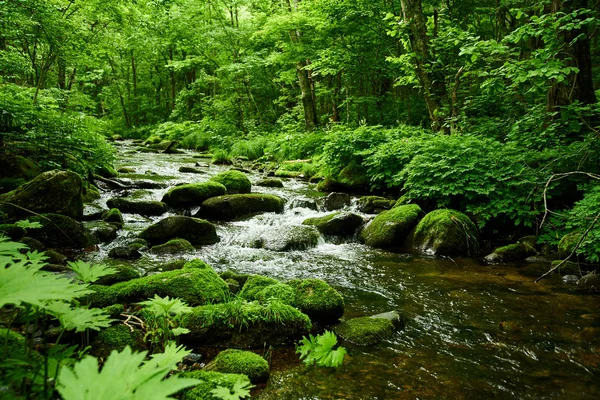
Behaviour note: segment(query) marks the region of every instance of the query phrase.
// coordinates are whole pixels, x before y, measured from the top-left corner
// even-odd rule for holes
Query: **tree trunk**
[[[425,65],[430,61],[429,48],[429,38],[427,32],[426,19],[423,14],[421,0],[401,0],[402,9],[404,22],[410,27],[409,39],[414,55],[415,68],[417,76],[420,82],[431,122],[432,129],[437,132],[443,128],[444,118],[442,108],[442,101],[447,95],[444,81],[442,76],[437,76],[426,69]]]

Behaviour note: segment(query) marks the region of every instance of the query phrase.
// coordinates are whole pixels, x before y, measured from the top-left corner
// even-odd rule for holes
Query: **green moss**
[[[117,303],[127,304],[142,301],[152,297],[156,294],[163,296],[178,297],[185,301],[191,306],[224,301],[228,296],[229,291],[227,285],[216,273],[212,268],[200,269],[193,268],[165,272],[116,284],[108,287],[96,285],[90,287],[96,292],[87,298],[94,306],[102,307]]]
[[[237,381],[247,381],[248,377],[241,374],[232,374],[209,371],[193,371],[191,372],[186,372],[181,375],[182,377],[198,379],[202,381],[200,384],[191,389],[184,390],[182,400],[217,400],[218,398],[213,396],[211,392],[213,390],[220,386],[231,390]]]
[[[233,373],[246,375],[252,383],[256,383],[266,381],[269,375],[269,364],[264,358],[257,354],[249,351],[234,349],[228,349],[221,352],[204,368],[209,371],[215,371],[225,373]]]
[[[90,183],[84,180],[83,185],[82,193],[83,197],[83,202],[86,203],[90,203],[94,201],[95,200],[100,199],[101,195],[99,190],[97,187]]]
[[[559,257],[563,259],[569,257],[576,245],[579,241],[581,237],[581,234],[577,232],[573,232],[564,236],[560,241],[558,245],[558,249]]]
[[[247,302],[240,299],[227,303],[213,304],[197,307],[183,317],[182,326],[192,331],[187,337],[193,339],[202,341],[208,344],[226,342],[236,347],[248,347],[263,346],[265,342],[276,344],[290,343],[306,334],[312,327],[309,317],[297,309],[278,301],[271,301],[266,304],[261,304],[257,302]]]
[[[135,201],[125,198],[112,198],[107,201],[107,207],[119,209],[123,213],[133,213],[146,216],[157,215],[162,215],[167,211],[166,204],[162,202],[149,200],[141,200]]]
[[[236,194],[214,197],[203,202],[200,210],[200,214],[207,219],[224,220],[233,220],[237,218],[262,212],[282,212],[284,207],[284,203],[283,199],[277,196],[268,194]]]
[[[218,242],[219,238],[217,235],[215,226],[211,223],[201,219],[182,216],[171,216],[161,220],[150,226],[140,233],[139,237],[146,240],[153,245],[156,245],[164,243],[171,239],[179,238],[188,240],[191,244],[197,246],[213,244]]]
[[[528,257],[537,253],[534,247],[532,247],[528,242],[518,243],[506,245],[495,249],[493,253],[485,257],[485,261],[496,262],[510,262],[523,260]]]
[[[248,277],[246,281],[241,290],[238,294],[239,297],[248,300],[255,300],[258,293],[268,286],[273,285],[279,284],[280,282],[272,278],[258,275]]]
[[[217,182],[225,186],[228,194],[236,194],[251,193],[251,183],[249,179],[243,172],[235,170],[231,170],[229,171],[223,172],[212,177],[210,180],[214,182]]]
[[[268,187],[275,188],[281,188],[284,186],[282,181],[280,179],[272,178],[266,178],[260,180],[256,182],[256,186]]]
[[[344,314],[344,300],[341,294],[324,281],[314,278],[308,279],[297,279],[287,282],[295,290],[295,305],[303,312],[310,316],[311,319],[320,320],[337,320]]]
[[[38,352],[28,350],[25,337],[14,331],[4,328],[0,328],[0,363],[7,359],[13,358],[18,359],[22,359],[30,354],[32,361],[38,362],[42,360],[42,358]]]
[[[356,231],[364,222],[362,218],[358,214],[338,212],[321,217],[308,218],[301,223],[305,225],[315,226],[322,234],[334,236],[350,236],[354,235]]]
[[[361,318],[354,318],[344,322],[334,328],[335,333],[339,335],[345,340],[356,345],[366,346],[375,344],[382,340],[391,337],[394,331],[394,327],[393,322],[385,318],[359,317]]]
[[[566,261],[562,266],[558,268],[558,272],[562,275],[579,275],[581,274],[581,270],[579,264],[575,262],[570,261]],[[556,260],[552,261],[552,266],[553,268],[563,261],[561,260]]]
[[[121,213],[119,209],[115,208],[111,208],[111,209],[103,213],[102,217],[104,221],[115,224],[116,225],[121,228],[123,227],[124,221]]]
[[[58,214],[45,214],[27,218],[32,222],[38,222],[43,226],[39,228],[28,230],[29,236],[40,241],[47,247],[60,248],[60,249],[69,248],[83,248],[92,243],[92,238],[79,222],[67,216]]]
[[[417,224],[423,213],[420,206],[413,204],[393,208],[378,215],[366,226],[359,236],[360,240],[371,247],[382,248],[390,248],[402,246],[411,231]]]
[[[274,176],[276,177],[283,178],[297,178],[301,176],[302,176],[302,172],[298,171],[292,171],[279,168],[274,172]]]
[[[147,145],[156,145],[162,142],[163,140],[163,138],[157,135],[152,135],[146,139],[143,143]]]
[[[415,230],[413,241],[413,245],[415,249],[426,254],[436,255],[457,256],[465,256],[478,254],[479,248],[479,236],[477,228],[471,220],[465,215],[455,210],[447,209],[439,209],[429,213],[420,221]]]
[[[248,278],[238,295],[241,298],[252,301],[253,300],[257,300],[262,303],[265,303],[274,299],[278,300],[284,303],[284,304],[295,305],[295,292],[292,287],[288,285],[271,278],[257,275]]]
[[[223,272],[219,274],[223,280],[231,279],[235,280],[239,285],[241,287],[245,286],[246,281],[253,275],[239,273],[234,271],[229,270]]]
[[[368,213],[377,213],[383,210],[388,210],[394,207],[396,200],[387,199],[383,197],[379,196],[364,196],[358,199],[358,208],[361,212]]]
[[[227,191],[226,186],[216,181],[207,181],[209,182],[187,184],[174,187],[165,193],[161,201],[173,207],[186,207],[199,205],[208,198],[224,195]]]
[[[120,282],[125,282],[134,279],[140,278],[140,274],[137,269],[127,264],[110,265],[118,271],[113,274],[104,276],[99,279],[94,283],[101,285],[111,285]]]
[[[358,164],[352,163],[341,170],[338,176],[338,181],[343,184],[353,187],[365,187],[369,185],[369,180],[366,169],[362,166]]]
[[[184,239],[172,239],[167,242],[161,245],[153,246],[149,251],[154,254],[175,254],[183,252],[191,252],[195,250],[195,249],[190,242]]]
[[[125,309],[123,305],[121,304],[115,304],[110,306],[102,308],[103,312],[110,316],[110,317],[115,319],[119,319],[120,315],[120,314],[124,313]]]
[[[129,327],[122,324],[114,325],[99,332],[96,338],[92,344],[92,351],[96,356],[105,357],[109,355],[112,350],[122,351],[126,346],[130,346],[134,350],[141,350],[143,347],[143,334],[138,330],[131,330]]]
[[[196,268],[197,269],[212,269],[212,267],[208,264],[202,260],[198,259],[194,259],[185,263],[183,266],[184,269]]]

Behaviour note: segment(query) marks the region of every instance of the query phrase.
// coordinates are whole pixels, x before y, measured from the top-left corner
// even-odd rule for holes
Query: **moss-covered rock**
[[[256,300],[263,303],[276,299],[286,304],[294,306],[295,304],[295,290],[290,286],[271,278],[257,275],[248,278],[242,288],[242,290],[238,293],[238,297],[250,301]]]
[[[116,208],[112,208],[103,213],[102,218],[105,222],[108,222],[113,224],[120,228],[122,228],[124,224],[124,221],[121,213],[119,209]]]
[[[195,246],[209,245],[219,242],[219,238],[217,235],[215,226],[211,223],[201,219],[182,216],[172,216],[161,220],[142,231],[138,236],[146,240],[151,244],[156,245],[161,244],[175,238],[185,239]]]
[[[191,252],[195,250],[195,249],[188,240],[182,239],[176,238],[178,239],[172,239],[165,243],[161,245],[157,245],[152,247],[149,251],[154,254],[175,254],[185,252]]]
[[[120,264],[116,265],[110,265],[117,270],[115,273],[101,277],[95,283],[99,285],[112,285],[116,283],[129,281],[135,279],[140,278],[141,276],[137,269],[130,265],[126,264]]]
[[[295,293],[295,306],[314,320],[321,321],[336,321],[344,314],[344,300],[340,293],[324,281],[316,278],[311,278],[307,279],[295,279],[286,283],[293,288]]]
[[[113,304],[113,305],[106,307],[102,308],[102,311],[109,316],[114,319],[119,319],[120,315],[121,314],[125,312],[125,307],[121,304]]]
[[[43,358],[37,351],[29,349],[25,337],[18,333],[0,326],[0,363],[3,363],[6,359],[20,360],[29,359],[35,363],[39,363],[43,361]],[[2,397],[8,399],[9,397]]]
[[[455,210],[447,209],[440,209],[428,213],[419,223],[415,229],[413,240],[413,250],[430,255],[461,256],[465,256],[476,255],[479,250],[479,235],[478,230],[474,223],[465,215]]]
[[[525,260],[526,258],[537,254],[535,247],[532,247],[530,243],[526,242],[518,243],[511,244],[497,248],[490,254],[485,257],[483,261],[490,263],[512,262]]]
[[[89,232],[92,238],[94,244],[105,243],[111,242],[116,239],[119,228],[116,224],[101,221],[92,221],[88,222],[84,222],[84,226]]]
[[[179,270],[183,268],[187,261],[184,259],[178,259],[155,265],[151,266],[146,270],[147,274],[151,274],[161,272]]]
[[[335,211],[341,209],[346,206],[350,205],[351,201],[351,197],[349,194],[341,192],[331,192],[324,200],[323,206],[326,210],[331,211]]]
[[[184,263],[183,268],[184,269],[192,269],[196,268],[201,269],[212,269],[212,267],[208,264],[202,260],[198,259],[194,259]]]
[[[105,358],[114,350],[121,351],[127,346],[128,346],[134,350],[141,350],[144,348],[142,332],[136,329],[132,331],[129,327],[122,324],[118,324],[109,327],[99,332],[92,344],[92,352],[95,356]]]
[[[21,156],[8,154],[0,154],[0,178],[10,178],[23,179],[26,181],[33,179],[42,173],[42,170],[31,160]]]
[[[134,245],[126,245],[124,246],[118,246],[113,248],[109,250],[108,255],[110,258],[117,259],[133,260],[141,258],[142,255],[139,251],[139,247]]]
[[[219,304],[212,304],[194,308],[191,313],[187,314],[183,317],[182,326],[192,331],[181,339],[192,341],[199,341],[206,344],[216,344],[242,348],[261,348],[265,345],[280,345],[293,343],[309,332],[312,326],[309,317],[301,312],[296,308],[278,301],[271,301],[265,304],[237,300],[232,302]]]
[[[581,272],[580,265],[575,262],[569,261],[562,263],[563,262],[562,260],[553,260],[550,267],[555,268],[558,264],[563,263],[560,267],[557,268],[557,272],[563,275],[574,275],[581,276]]]
[[[26,229],[14,224],[0,224],[0,234],[4,235],[14,241],[18,241],[26,235]]]
[[[178,170],[178,172],[184,173],[203,174],[206,172],[198,168],[189,166],[181,166]]]
[[[203,202],[199,214],[199,216],[212,220],[232,220],[254,214],[266,212],[274,212],[279,213],[283,211],[284,205],[284,200],[278,196],[267,194],[253,193],[255,194],[239,194],[220,196],[211,198]]]
[[[256,297],[257,293],[264,289],[266,287],[271,285],[275,285],[281,283],[277,280],[269,277],[258,275],[254,275],[247,277],[241,291],[239,292],[238,297],[251,301],[257,299]],[[220,275],[223,277],[223,274]]]
[[[254,239],[250,245],[257,248],[263,248],[269,250],[278,252],[296,250],[303,250],[317,246],[320,236],[318,230],[311,226],[287,225],[289,226],[280,226],[273,230],[262,232],[258,237]]]
[[[165,272],[112,285],[107,287],[93,284],[92,289],[98,292],[89,296],[89,299],[94,306],[103,307],[116,303],[122,303],[127,304],[142,301],[152,297],[156,294],[162,297],[167,296],[180,298],[192,306],[225,301],[228,294],[227,284],[220,278],[212,268],[201,269],[197,268],[185,269]]]
[[[118,175],[118,173],[114,167],[110,164],[104,164],[98,167],[97,167],[95,172],[102,177],[107,178],[116,178]]]
[[[570,256],[573,250],[581,238],[581,234],[577,232],[572,232],[562,237],[558,245],[558,252],[559,258],[564,259]]]
[[[381,213],[370,222],[362,231],[359,236],[360,240],[367,245],[376,248],[397,248],[402,246],[410,233],[418,223],[423,214],[422,210],[418,205],[410,204],[388,210]]]
[[[58,214],[45,214],[27,218],[32,222],[38,222],[43,226],[40,228],[28,230],[29,236],[41,242],[47,247],[58,248],[62,249],[67,248],[72,248],[77,249],[85,247],[92,243],[92,239],[81,223],[67,216]]]
[[[374,214],[378,214],[386,210],[392,209],[396,203],[396,200],[389,199],[379,196],[364,196],[359,198],[357,204],[358,210],[364,213]]]
[[[326,216],[309,218],[303,221],[303,225],[308,225],[315,226],[323,235],[340,236],[353,236],[364,221],[359,215],[353,213],[343,212],[337,212]]]
[[[280,188],[284,187],[284,186],[283,182],[279,179],[275,178],[266,178],[260,180],[255,183],[256,186],[268,187],[275,188]]]
[[[80,177],[76,173],[69,171],[54,170],[42,173],[29,182],[8,193],[0,196],[0,201],[15,204],[17,208],[7,204],[0,206],[0,211],[8,214],[13,217],[29,217],[32,211],[39,214],[48,213],[61,214],[76,219],[80,219],[83,215],[83,204],[82,191],[83,183]]]
[[[228,194],[243,194],[251,192],[251,182],[247,176],[243,172],[235,170],[230,170],[218,174],[209,179],[214,182],[217,182],[225,186]]]
[[[224,195],[227,191],[226,187],[221,183],[214,181],[209,181],[207,182],[187,184],[173,187],[173,188],[166,192],[161,201],[173,207],[185,207],[198,206],[202,204],[202,202],[209,198]]]
[[[90,203],[94,201],[95,200],[100,199],[101,195],[99,188],[92,184],[88,182],[84,181],[82,192],[83,200],[84,203]]]
[[[382,340],[390,338],[393,334],[395,330],[394,324],[389,319],[383,318],[375,318],[367,316],[368,317],[362,317],[350,319],[334,327],[334,332],[346,341],[359,346],[368,346],[376,344]]]
[[[257,354],[252,352],[236,349],[227,349],[219,353],[211,362],[206,365],[205,370],[226,373],[242,374],[247,376],[252,383],[258,383],[266,381],[269,376],[269,364],[264,358]]]
[[[354,192],[359,191],[367,191],[369,188],[369,179],[366,168],[356,163],[352,163],[341,170],[338,176],[337,180],[342,184],[347,186],[349,190]]]
[[[107,201],[107,206],[110,208],[115,208],[119,210],[123,213],[130,213],[148,216],[162,215],[167,212],[167,207],[165,203],[157,201],[147,200],[133,200],[125,198],[112,198]]]
[[[221,397],[216,397],[210,392],[218,387],[223,387],[232,390],[234,386],[238,381],[247,382],[247,376],[240,374],[233,374],[210,371],[199,370],[199,371],[184,372],[181,377],[196,379],[201,380],[200,384],[190,389],[186,389],[183,391],[182,400],[217,400]]]

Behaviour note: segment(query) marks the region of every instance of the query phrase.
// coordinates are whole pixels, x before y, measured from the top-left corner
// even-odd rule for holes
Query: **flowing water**
[[[204,247],[184,258],[201,258],[209,263],[219,272],[227,270],[264,275],[283,280],[297,278],[318,277],[330,283],[344,296],[346,305],[345,318],[398,310],[410,317],[407,327],[376,347],[350,347],[343,366],[336,370],[303,366],[291,349],[275,349],[272,353],[272,374],[267,386],[258,393],[260,399],[421,399],[428,398],[475,399],[486,398],[527,399],[600,399],[600,303],[598,295],[578,291],[576,286],[564,283],[556,276],[538,283],[532,282],[546,267],[537,265],[514,265],[486,266],[473,259],[441,259],[391,253],[369,248],[354,241],[333,243],[322,240],[316,248],[302,251],[278,252],[246,247],[258,234],[276,231],[283,225],[299,224],[306,218],[327,213],[293,206],[293,199],[317,197],[314,186],[301,181],[289,180],[281,190],[253,187],[253,191],[277,194],[288,201],[284,214],[263,214],[244,221],[219,224],[217,230],[222,242]],[[144,199],[160,199],[167,188],[181,182],[203,181],[224,168],[215,166],[203,167],[205,174],[178,173],[179,166],[207,162],[190,154],[171,155],[134,152],[129,144],[120,144],[118,165],[134,168],[136,173],[122,176],[134,180],[149,180],[165,183],[165,188],[128,193]],[[164,217],[149,218],[125,214],[126,228],[118,239],[91,256],[93,261],[104,261],[108,249],[134,236],[151,222]],[[134,264],[143,270],[168,260],[164,258],[146,256]],[[114,193],[106,193],[100,201],[102,205]],[[251,172],[250,177],[254,183],[260,176]]]

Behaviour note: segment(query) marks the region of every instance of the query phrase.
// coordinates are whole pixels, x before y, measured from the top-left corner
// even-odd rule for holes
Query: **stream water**
[[[299,207],[291,208],[294,199],[319,196],[312,184],[288,179],[281,190],[253,186],[253,191],[277,194],[288,201],[284,214],[263,214],[247,220],[217,225],[221,243],[201,248],[183,258],[202,258],[219,272],[227,270],[264,275],[283,280],[295,278],[319,277],[335,287],[346,298],[345,318],[398,310],[411,318],[406,328],[378,346],[365,348],[350,346],[343,366],[336,370],[303,366],[290,349],[275,349],[272,358],[272,374],[268,384],[257,396],[263,399],[421,399],[427,398],[478,399],[482,398],[531,399],[600,399],[600,303],[599,296],[579,291],[575,285],[563,283],[558,275],[537,283],[532,282],[545,267],[537,265],[505,265],[487,266],[474,259],[442,259],[391,253],[369,248],[354,241],[338,244],[322,240],[316,248],[302,251],[278,252],[246,247],[249,240],[264,231],[275,231],[285,224],[299,224],[306,218],[327,213]],[[203,181],[225,168],[210,165],[202,168],[206,174],[178,173],[179,167],[207,162],[190,153],[171,155],[137,152],[130,143],[120,143],[118,165],[132,168],[137,172],[121,175],[125,179],[164,182],[165,188],[128,193],[143,199],[160,200],[167,188],[181,182]],[[93,262],[104,262],[108,251],[161,217],[149,218],[125,213],[125,228],[118,239],[89,256]],[[145,255],[133,264],[142,270],[170,259]],[[98,203],[102,205],[116,193],[104,193]],[[252,172],[249,176],[254,183],[260,176]]]

